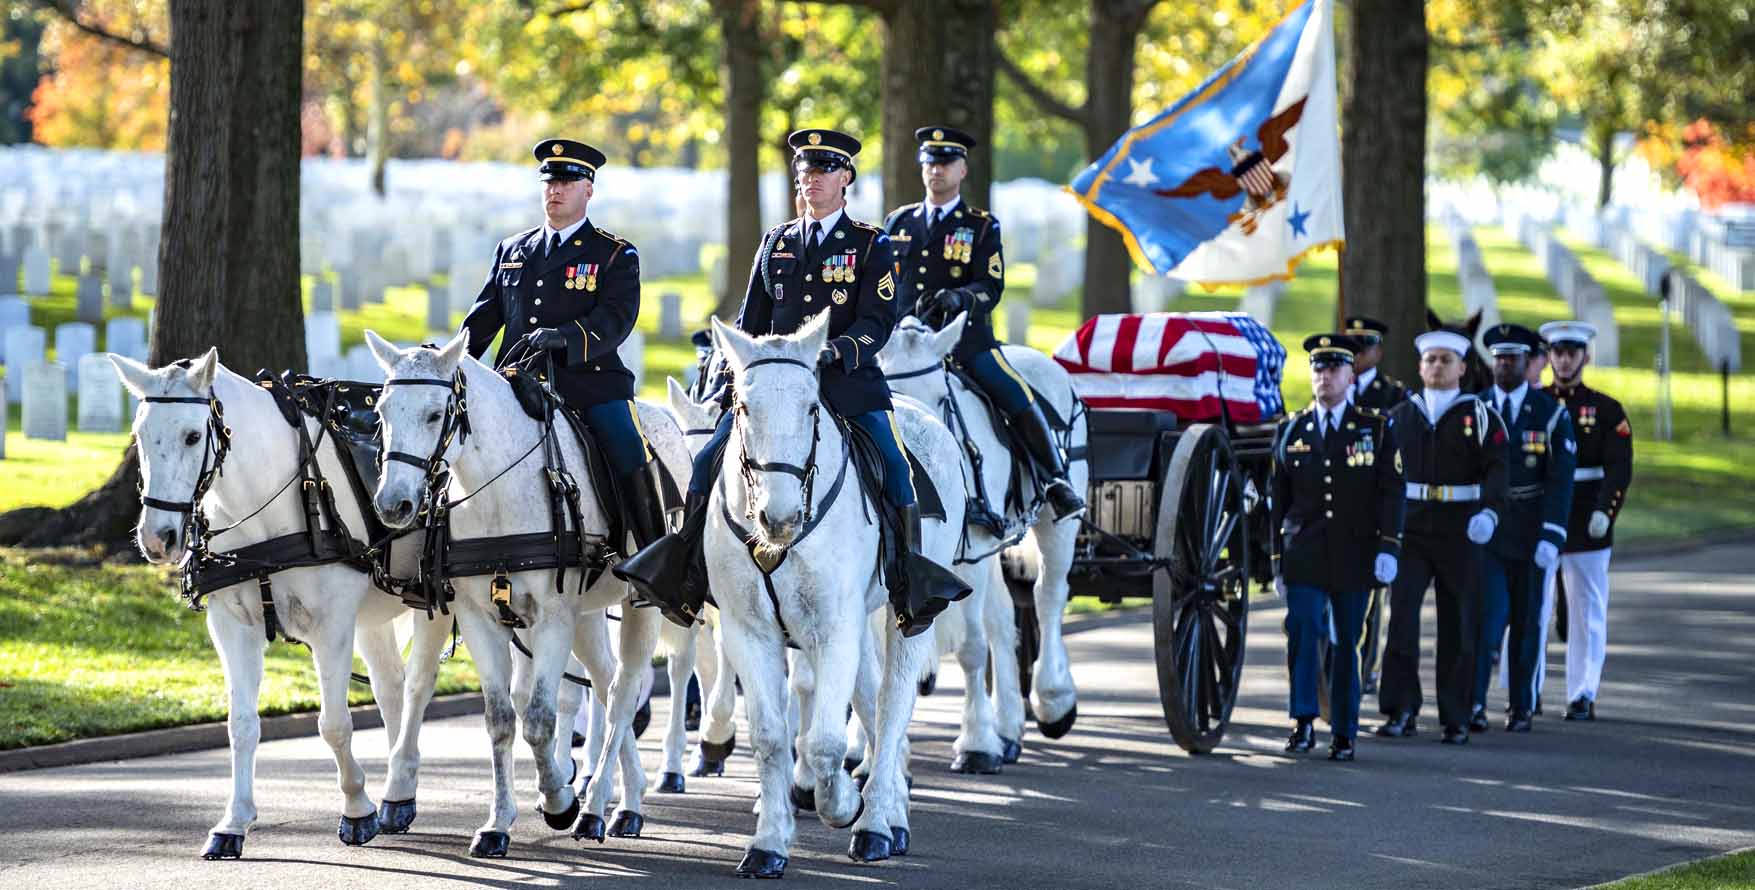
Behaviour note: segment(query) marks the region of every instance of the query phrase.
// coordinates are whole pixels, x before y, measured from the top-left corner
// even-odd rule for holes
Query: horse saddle
[[[1011,469],[1003,502],[1010,509],[1023,510],[1026,504],[1040,499],[1049,480],[1041,478],[1025,444],[992,399],[967,370],[953,362],[948,365],[950,372],[984,407],[996,437],[1009,454]],[[971,495],[968,513],[969,521],[987,526],[996,535],[1004,533],[1005,519],[991,510],[984,487],[977,485]],[[1032,397],[1040,408],[1052,431],[1064,435],[1071,430],[1070,422],[1059,415],[1052,402],[1037,388],[1029,386]],[[978,446],[965,436],[962,446],[978,458],[982,456]],[[967,424],[959,424],[963,429],[953,428],[953,432],[963,436]],[[1069,451],[1067,457],[1071,460],[1084,456]]]
[[[388,530],[379,520],[371,504],[380,481],[381,432],[375,406],[383,388],[379,385],[334,379],[320,379],[287,371],[283,373],[275,386],[264,385],[289,425],[300,427],[305,416],[317,420],[336,443],[346,478],[361,508],[367,540],[378,541],[388,537]]]
[[[837,418],[837,422],[849,444],[849,449],[862,490],[873,503],[882,503],[885,477],[885,461],[879,445],[860,427]],[[916,493],[916,498],[922,518],[945,519],[947,515],[940,495],[930,475],[915,454],[902,447],[903,452],[909,464]]]

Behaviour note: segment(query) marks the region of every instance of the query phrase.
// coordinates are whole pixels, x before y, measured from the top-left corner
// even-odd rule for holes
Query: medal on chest
[[[852,283],[856,277],[854,261],[857,254],[833,254],[825,258],[821,271],[822,281],[829,283]]]
[[[1593,431],[1597,423],[1597,411],[1596,406],[1584,405],[1578,407],[1577,424],[1582,431],[1589,432]]]
[[[943,258],[949,261],[961,263],[969,263],[972,258],[973,230],[969,228],[958,228],[946,236],[943,252]]]
[[[1462,418],[1462,432],[1465,437],[1470,437],[1474,436],[1474,421],[1472,413],[1465,413]]]
[[[576,266],[566,266],[564,285],[565,289],[596,291],[597,281],[600,264],[584,264]]]

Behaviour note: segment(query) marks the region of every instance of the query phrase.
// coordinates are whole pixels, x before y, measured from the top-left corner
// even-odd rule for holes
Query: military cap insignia
[[[1331,338],[1325,336],[1319,339],[1319,345],[1326,347],[1332,345]]]
[[[560,144],[556,143],[551,148],[551,153],[555,155],[560,155],[564,149]]]
[[[886,271],[880,279],[877,286],[877,292],[881,300],[888,301],[894,299],[894,281],[891,271]]]
[[[821,134],[813,132],[808,135],[808,142],[813,145],[819,145],[822,141]]]
[[[1002,261],[1000,255],[996,252],[990,256],[987,269],[989,276],[995,279],[1002,279]]]
[[[943,130],[935,129],[932,134],[932,138],[935,140],[944,140],[944,135]]]

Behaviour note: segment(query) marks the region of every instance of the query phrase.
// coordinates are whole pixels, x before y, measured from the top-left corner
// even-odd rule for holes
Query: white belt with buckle
[[[1406,482],[1406,498],[1412,500],[1443,502],[1472,501],[1481,499],[1481,488],[1479,484],[1463,485],[1433,485]]]
[[[1605,479],[1605,468],[1600,467],[1579,467],[1575,469],[1574,476],[1574,481],[1593,481]]]

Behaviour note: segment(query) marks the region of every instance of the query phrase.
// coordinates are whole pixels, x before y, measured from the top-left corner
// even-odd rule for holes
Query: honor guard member
[[[966,311],[965,329],[951,357],[989,396],[1023,444],[1045,479],[1045,496],[1059,520],[1078,514],[1086,508],[1082,498],[1067,481],[1067,463],[1030,388],[1006,361],[992,327],[992,314],[1004,290],[1004,269],[999,221],[988,211],[968,205],[960,199],[960,185],[968,171],[968,151],[977,143],[972,136],[955,128],[941,126],[920,128],[915,132],[926,200],[900,207],[887,217],[883,228],[890,234],[900,272],[902,315],[912,314],[937,330]]]
[[[533,148],[543,186],[544,225],[504,239],[498,246],[488,277],[462,325],[469,333],[469,353],[478,359],[503,330],[504,337],[494,362],[497,370],[517,366],[546,351],[554,364],[553,388],[566,405],[581,415],[612,470],[637,546],[643,547],[663,535],[665,526],[651,450],[643,435],[634,402],[634,379],[616,351],[633,329],[640,309],[639,255],[631,243],[592,224],[586,212],[594,191],[594,176],[606,157],[593,147],[572,140],[548,138]]]
[[[1557,563],[1544,572],[1538,631],[1538,652],[1544,652],[1554,604],[1554,592],[1553,580],[1558,567]],[[1548,366],[1548,341],[1537,333],[1529,353],[1525,379],[1532,388],[1543,389],[1543,373]],[[1541,690],[1545,681],[1546,658],[1538,656],[1535,662],[1532,715],[1542,715]],[[1501,647],[1492,650],[1500,654],[1498,659],[1500,687],[1510,689],[1510,660]],[[1505,710],[1508,714],[1514,709],[1508,699]]]
[[[1459,389],[1470,344],[1468,335],[1449,328],[1420,334],[1416,339],[1423,387],[1390,412],[1405,475],[1406,509],[1399,571],[1391,589],[1391,612],[1384,656],[1379,708],[1389,718],[1375,733],[1386,738],[1416,735],[1416,719],[1424,700],[1419,677],[1421,611],[1428,583],[1436,586],[1437,620],[1436,688],[1443,743],[1466,744],[1474,681],[1480,607],[1480,548],[1492,538],[1506,492],[1504,425],[1484,401]]]
[[[1329,687],[1332,738],[1328,756],[1334,760],[1353,760],[1361,695],[1358,650],[1370,588],[1391,583],[1396,577],[1404,502],[1404,485],[1392,429],[1384,414],[1348,402],[1358,341],[1343,334],[1321,334],[1306,338],[1315,401],[1306,409],[1281,423],[1276,435],[1270,500],[1274,572],[1284,590],[1291,681],[1289,714],[1296,722],[1285,751],[1302,754],[1314,746],[1313,722],[1319,713],[1319,640],[1334,628]]]
[[[822,394],[830,409],[869,435],[883,455],[885,498],[897,512],[905,555],[903,572],[886,572],[891,601],[903,631],[910,635],[929,628],[933,616],[969,591],[955,575],[920,555],[921,523],[909,466],[894,428],[889,388],[875,359],[900,317],[893,255],[888,236],[879,228],[853,220],[845,213],[845,191],[857,175],[853,163],[861,144],[852,137],[826,128],[792,132],[788,141],[795,151],[793,165],[806,213],[766,232],[755,259],[736,327],[750,335],[791,334],[820,312],[831,312],[828,342],[819,358]],[[615,567],[615,574],[633,584],[640,597],[660,607],[670,619],[686,626],[696,619],[708,589],[701,540],[710,490],[720,455],[731,432],[733,412],[727,410],[694,464],[682,529]],[[718,383],[728,388],[729,376]]]
[[[1545,337],[1535,332],[1528,357],[1525,379],[1533,388],[1539,389],[1543,388],[1543,372],[1548,368],[1549,362],[1548,356],[1549,344]]]
[[[1350,316],[1346,321],[1344,333],[1357,341],[1359,347],[1353,361],[1354,381],[1349,391],[1349,398],[1353,403],[1386,414],[1407,397],[1407,388],[1400,382],[1382,372],[1379,366],[1383,355],[1383,342],[1388,332],[1388,325],[1380,320],[1363,316]],[[1363,694],[1378,693],[1379,659],[1383,605],[1387,596],[1387,589],[1379,587],[1371,591],[1360,655]]]
[[[1544,324],[1540,332],[1550,341],[1550,361],[1554,382],[1546,391],[1559,400],[1571,417],[1578,448],[1568,534],[1559,560],[1559,574],[1567,596],[1567,720],[1594,720],[1596,699],[1606,651],[1608,577],[1613,525],[1624,504],[1632,473],[1632,430],[1620,402],[1585,385],[1582,377],[1596,329],[1585,322],[1567,321]]]
[[[1495,534],[1486,547],[1482,564],[1482,612],[1470,731],[1487,731],[1486,700],[1492,674],[1491,654],[1505,637],[1510,713],[1504,728],[1513,732],[1530,732],[1534,705],[1536,663],[1543,651],[1540,618],[1543,578],[1553,566],[1566,539],[1576,450],[1567,413],[1552,396],[1527,383],[1528,358],[1541,339],[1535,332],[1516,324],[1500,324],[1489,329],[1482,338],[1493,358],[1494,385],[1484,394],[1506,426],[1507,496]]]

